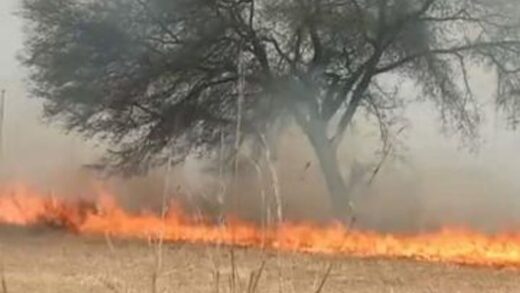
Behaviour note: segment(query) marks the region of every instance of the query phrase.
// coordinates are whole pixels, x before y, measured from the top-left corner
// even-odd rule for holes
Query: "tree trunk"
[[[313,148],[319,162],[323,176],[329,192],[330,203],[336,218],[342,221],[350,221],[349,217],[352,216],[352,212],[350,204],[350,200],[348,190],[338,164],[337,155],[337,149],[328,138],[326,133],[325,123],[321,123],[318,121],[311,121],[304,125],[300,124],[308,138]]]

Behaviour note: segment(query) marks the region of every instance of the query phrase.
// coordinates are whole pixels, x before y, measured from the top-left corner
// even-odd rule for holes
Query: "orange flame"
[[[489,266],[511,266],[520,267],[520,233],[504,233],[491,236],[468,230],[447,228],[437,232],[415,235],[396,235],[350,230],[339,224],[325,227],[309,224],[284,223],[276,228],[260,229],[255,225],[235,220],[222,227],[194,221],[188,217],[179,209],[171,208],[164,218],[156,215],[143,213],[133,214],[127,212],[108,194],[102,191],[96,201],[70,201],[42,195],[22,185],[17,185],[0,191],[0,223],[19,225],[49,225],[80,234],[107,234],[123,238],[139,238],[162,237],[165,241],[233,245],[248,247],[260,247],[279,250],[366,257],[386,257],[407,258],[430,261]]]

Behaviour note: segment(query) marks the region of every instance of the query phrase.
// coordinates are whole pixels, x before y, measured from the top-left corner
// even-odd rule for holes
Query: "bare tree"
[[[208,154],[223,141],[233,155],[237,123],[241,123],[240,141],[261,141],[261,137],[277,124],[292,119],[300,126],[314,148],[330,193],[330,200],[339,218],[348,214],[349,192],[338,166],[337,153],[345,132],[361,109],[375,118],[380,124],[383,137],[403,106],[410,100],[405,93],[388,86],[390,80],[404,80],[414,82],[424,98],[435,102],[443,123],[466,138],[478,136],[479,108],[468,79],[468,71],[475,66],[485,66],[497,76],[496,104],[507,110],[512,123],[516,123],[520,80],[520,44],[516,1],[454,0],[111,0],[24,0],[23,13],[28,29],[24,62],[30,70],[35,95],[45,99],[47,116],[62,122],[67,129],[82,132],[85,136],[105,138],[113,146],[104,163],[126,174],[139,173],[165,163],[173,150],[175,162],[181,162],[190,153]],[[240,51],[244,70],[241,88],[238,59]],[[236,107],[239,94],[243,96],[240,112]]]

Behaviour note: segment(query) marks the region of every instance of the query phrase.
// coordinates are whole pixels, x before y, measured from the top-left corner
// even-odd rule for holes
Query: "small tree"
[[[364,109],[378,120],[384,133],[392,120],[395,109],[410,100],[403,91],[392,92],[388,85],[391,80],[408,80],[414,82],[424,98],[435,102],[445,125],[450,126],[465,137],[476,137],[479,118],[478,106],[468,80],[468,70],[475,66],[486,66],[496,75],[498,84],[496,99],[499,106],[509,110],[511,121],[516,122],[520,77],[520,43],[515,1],[452,0],[113,0],[24,0],[23,13],[28,29],[24,62],[30,70],[36,96],[44,98],[46,115],[64,123],[67,129],[81,132],[90,138],[98,136],[110,142],[113,147],[107,157],[108,166],[127,174],[139,173],[165,163],[172,154],[175,162],[181,162],[189,153],[209,151],[224,141],[231,149],[236,138],[236,124],[242,125],[240,142],[257,139],[288,117],[295,120],[308,138],[319,160],[330,194],[331,202],[339,218],[348,212],[349,192],[339,169],[337,158],[338,147],[359,109]],[[244,102],[237,108],[237,100],[241,94]],[[239,58],[245,70],[239,70]]]

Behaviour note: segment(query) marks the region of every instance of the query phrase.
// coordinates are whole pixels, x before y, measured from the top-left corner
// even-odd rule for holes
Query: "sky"
[[[18,0],[1,0],[0,5],[0,80],[13,79],[22,77],[22,73],[15,57],[17,53],[21,48],[22,44],[22,26],[20,21],[14,14],[20,1]]]

